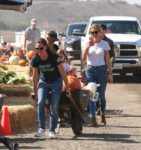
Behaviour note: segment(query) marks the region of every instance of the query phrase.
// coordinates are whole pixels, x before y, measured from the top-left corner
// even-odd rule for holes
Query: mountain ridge
[[[33,5],[29,7],[25,13],[16,12],[14,11],[10,11],[0,10],[1,15],[0,16],[0,30],[9,30],[14,32],[17,31],[21,31],[25,30],[25,28],[29,26],[30,20],[32,18],[36,18],[38,21],[38,26],[40,29],[51,30],[55,30],[64,32],[66,28],[68,23],[74,22],[87,21],[92,16],[102,16],[111,15],[122,16],[120,15],[129,16],[134,16],[141,20],[140,9],[141,11],[141,6],[137,5],[130,5],[125,2],[122,2],[118,0],[114,3],[109,1],[89,1],[85,2],[81,1],[72,1],[72,2],[64,0],[65,1],[53,1],[37,0],[33,0]]]

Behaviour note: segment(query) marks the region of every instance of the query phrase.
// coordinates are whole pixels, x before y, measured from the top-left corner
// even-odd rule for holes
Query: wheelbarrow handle
[[[73,95],[67,97],[69,98],[69,99],[72,104],[77,112],[78,112],[84,123],[86,123],[86,121],[80,109],[74,100],[75,99],[71,96]]]

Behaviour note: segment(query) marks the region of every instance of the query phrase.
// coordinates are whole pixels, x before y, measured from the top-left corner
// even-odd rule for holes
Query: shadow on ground
[[[118,117],[122,117],[131,118],[129,117],[133,118],[131,117],[140,118],[141,118],[141,117],[140,113],[139,115],[128,114],[124,114],[123,111],[124,110],[120,110],[116,109],[112,110],[107,109],[106,112],[106,116],[107,118]]]
[[[34,143],[40,141],[44,141],[45,139],[31,138],[9,138],[9,141],[11,144],[18,143],[19,145],[19,149],[22,149],[27,150],[25,149],[29,150],[42,149],[44,148],[40,146],[34,146]],[[5,150],[3,149],[8,149],[4,146],[0,146],[0,149]],[[28,144],[29,145],[30,143],[30,146],[21,146],[20,144],[24,144],[24,145]]]
[[[58,138],[58,140],[83,140],[81,141],[86,140],[96,140],[100,141],[113,142],[129,143],[140,143],[134,140],[130,139],[131,135],[129,134],[97,134],[93,133],[87,134],[85,133],[78,136],[75,136],[71,139],[62,138]]]
[[[114,75],[114,83],[136,83],[140,84],[141,82],[141,77],[135,77],[132,75],[128,75],[122,76],[118,75]]]

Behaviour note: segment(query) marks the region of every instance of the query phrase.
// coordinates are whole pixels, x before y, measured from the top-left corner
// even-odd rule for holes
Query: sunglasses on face
[[[44,50],[44,47],[40,47],[42,48],[36,48],[34,49],[39,51],[40,49],[40,51]]]
[[[95,34],[98,34],[98,31],[93,31],[89,33],[93,35]]]

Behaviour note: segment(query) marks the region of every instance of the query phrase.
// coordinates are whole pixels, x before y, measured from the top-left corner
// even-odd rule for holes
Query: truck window
[[[107,31],[110,33],[117,33],[132,34],[141,34],[141,32],[138,25],[136,21],[93,21],[92,24],[105,24],[107,27]]]
[[[86,27],[86,24],[70,24],[67,30],[67,35],[72,35],[74,31],[74,30],[79,29],[81,33],[83,33]]]

